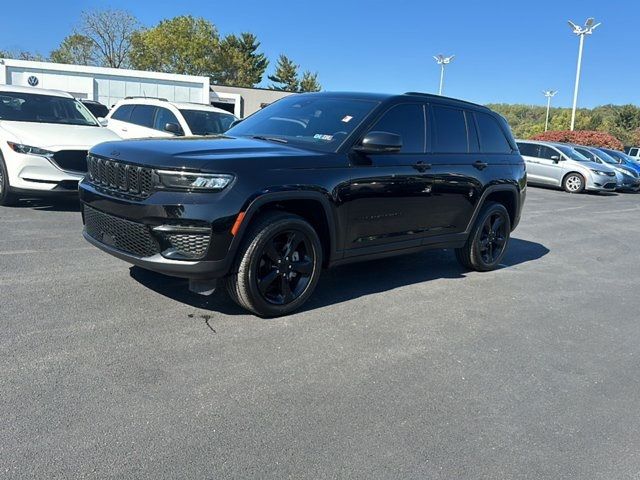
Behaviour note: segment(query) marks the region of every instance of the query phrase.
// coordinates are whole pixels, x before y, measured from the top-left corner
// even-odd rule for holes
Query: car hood
[[[104,143],[91,149],[91,153],[99,156],[157,168],[189,169],[200,170],[215,169],[238,162],[254,162],[260,160],[269,159],[269,168],[276,168],[290,165],[293,158],[314,156],[321,159],[325,154],[293,146],[268,141],[239,137],[218,136],[214,137],[190,137],[163,139],[143,139]]]
[[[104,127],[99,127],[32,122],[0,121],[0,130],[4,130],[12,136],[16,142],[53,151],[68,149],[78,149],[87,150],[99,143],[121,139],[118,135]]]

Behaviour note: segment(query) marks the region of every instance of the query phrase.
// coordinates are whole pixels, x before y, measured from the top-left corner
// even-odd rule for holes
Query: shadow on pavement
[[[35,198],[29,197],[23,197],[16,205],[8,208],[19,208],[17,209],[29,208],[35,210],[69,212],[80,212],[81,208],[80,202],[77,195],[52,196],[48,197]]]
[[[451,250],[431,250],[421,253],[347,265],[323,272],[315,292],[307,303],[302,308],[302,312],[351,300],[363,296],[389,291],[399,287],[444,278],[453,279],[465,277],[466,271],[457,263]],[[166,276],[135,267],[131,267],[130,274],[133,279],[162,295],[197,308],[215,311],[229,315],[242,315],[247,313],[228,298],[223,288],[219,288],[210,296],[203,296],[191,293],[188,289],[188,280]],[[549,253],[548,249],[541,244],[520,239],[512,238],[502,264],[503,269],[537,260]]]

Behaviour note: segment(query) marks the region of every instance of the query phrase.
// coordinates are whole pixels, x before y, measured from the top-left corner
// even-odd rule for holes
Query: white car
[[[105,119],[106,126],[123,138],[137,138],[214,135],[224,133],[237,118],[227,111],[204,104],[171,102],[162,99],[143,97],[128,97],[115,105]]]
[[[84,105],[67,93],[37,88],[0,85],[0,205],[9,205],[15,202],[20,194],[68,193],[77,191],[78,183],[87,171],[86,157],[89,149],[98,143],[121,139],[114,132],[102,127]]]

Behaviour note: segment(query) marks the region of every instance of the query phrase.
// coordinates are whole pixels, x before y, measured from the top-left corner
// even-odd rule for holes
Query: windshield
[[[72,98],[48,95],[12,92],[0,92],[0,120],[74,125],[93,126],[99,126],[95,119],[82,103]]]
[[[602,161],[609,164],[613,164],[618,165],[616,164],[622,163],[621,162],[603,151],[599,150],[595,149],[597,150],[593,150],[593,153],[599,157]]]
[[[561,152],[569,158],[573,160],[584,162],[589,162],[591,160],[574,149],[570,147],[564,146],[556,146]]]
[[[320,96],[302,96],[292,95],[276,102],[252,115],[228,131],[228,135],[258,137],[268,140],[292,143],[327,152],[335,152],[345,139],[377,105],[378,102]]]
[[[191,131],[195,135],[212,135],[221,134],[227,131],[236,117],[230,114],[203,110],[191,110],[181,109],[180,111],[184,117]]]

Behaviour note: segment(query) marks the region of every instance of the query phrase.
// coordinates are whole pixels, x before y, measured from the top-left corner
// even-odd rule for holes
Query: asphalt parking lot
[[[631,479],[640,476],[640,327],[637,294],[640,290],[640,195],[570,195],[559,191],[530,188],[522,222],[514,235],[503,269],[489,273],[464,273],[449,251],[437,251],[343,267],[325,273],[315,295],[302,313],[269,321],[247,315],[219,293],[207,298],[189,295],[185,282],[143,272],[91,247],[81,236],[81,219],[75,202],[30,202],[19,208],[0,208],[0,406],[0,474],[10,478],[312,478]]]

